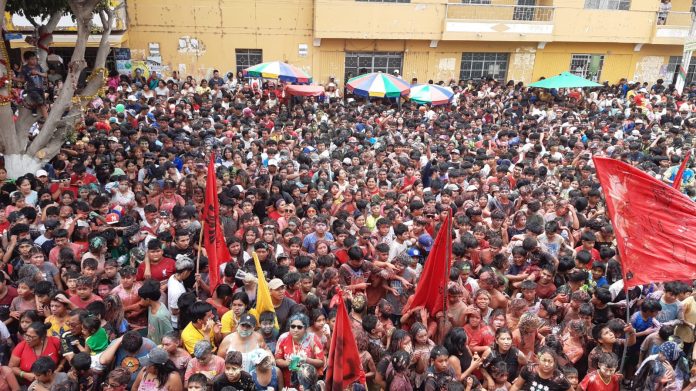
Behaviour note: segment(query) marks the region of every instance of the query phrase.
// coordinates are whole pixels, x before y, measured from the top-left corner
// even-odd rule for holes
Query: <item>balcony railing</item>
[[[549,22],[553,20],[554,6],[530,5],[524,5],[530,1],[525,0],[514,1],[506,0],[497,1],[483,0],[471,0],[471,2],[463,3],[451,3],[447,4],[447,19],[472,20],[483,20],[533,22]]]
[[[690,27],[692,20],[692,13],[685,11],[670,11],[665,13],[659,12],[657,14],[657,25],[673,27]]]

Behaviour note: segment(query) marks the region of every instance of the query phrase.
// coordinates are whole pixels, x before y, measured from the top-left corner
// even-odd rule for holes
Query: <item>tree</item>
[[[77,27],[77,35],[75,47],[70,61],[67,67],[68,73],[58,96],[52,104],[39,133],[31,142],[28,137],[31,126],[35,124],[38,118],[31,108],[20,104],[16,114],[10,105],[11,79],[11,68],[4,41],[0,50],[0,149],[4,154],[8,177],[15,178],[29,172],[34,172],[58,153],[64,141],[65,135],[73,129],[82,117],[82,110],[91,101],[102,87],[108,72],[104,67],[110,49],[109,38],[114,20],[114,10],[103,0],[0,0],[0,9],[21,14],[34,23],[33,17],[48,20],[46,24],[35,26],[38,33],[37,44],[40,63],[46,69],[46,59],[51,40],[50,33],[56,28],[59,18],[68,13],[72,15]],[[85,59],[85,53],[89,36],[92,30],[92,20],[95,13],[99,15],[103,26],[101,38],[94,67],[85,87],[78,91],[78,79],[87,66]]]

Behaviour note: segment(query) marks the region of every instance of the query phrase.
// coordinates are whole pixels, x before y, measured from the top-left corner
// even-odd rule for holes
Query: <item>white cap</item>
[[[278,167],[278,161],[275,159],[269,159],[267,165],[270,166],[274,166]]]
[[[36,172],[36,177],[48,176],[48,172],[42,169]]]

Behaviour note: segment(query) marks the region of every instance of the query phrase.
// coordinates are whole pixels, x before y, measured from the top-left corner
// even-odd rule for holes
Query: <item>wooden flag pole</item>
[[[205,219],[201,220],[201,226],[198,243],[198,247],[196,265],[196,274],[200,274],[200,259],[202,251],[202,242],[204,234],[205,224]],[[196,284],[196,292],[198,295],[199,288],[198,284],[197,286]]]

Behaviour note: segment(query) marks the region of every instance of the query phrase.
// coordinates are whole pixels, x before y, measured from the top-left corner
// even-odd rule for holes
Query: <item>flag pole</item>
[[[626,283],[627,282],[625,269],[622,266],[622,272],[624,285],[623,286],[625,294],[626,308],[626,325],[630,324],[630,309],[629,292]],[[627,340],[627,335],[624,343],[619,373],[623,373],[624,368],[627,354],[628,347]],[[617,257],[620,263],[621,259],[621,255],[617,253]]]
[[[205,219],[202,219],[201,224],[200,235],[199,233],[198,247],[196,265],[196,274],[200,274],[200,261],[202,250],[202,246],[203,234],[205,227]],[[196,285],[196,293],[198,293],[199,287],[200,286]]]
[[[448,289],[449,277],[452,252],[452,235],[453,231],[452,216],[452,210],[450,207],[445,223],[447,225],[448,237],[446,243],[446,248],[447,254],[444,258],[444,262],[446,262],[445,273],[445,283],[443,289],[443,315],[441,319],[438,335],[441,341],[444,340],[444,335],[440,335],[444,331],[447,320]]]

